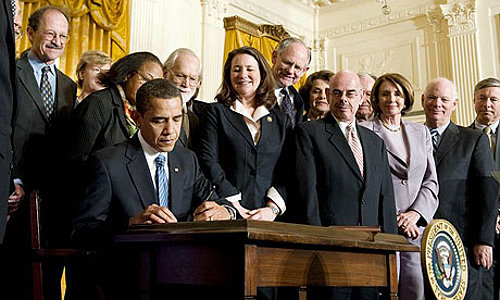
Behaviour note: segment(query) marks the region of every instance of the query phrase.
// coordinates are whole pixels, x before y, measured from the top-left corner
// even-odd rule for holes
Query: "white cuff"
[[[284,200],[277,190],[273,187],[272,187],[267,191],[266,196],[267,198],[271,199],[276,206],[280,209],[280,215],[281,215],[285,212],[286,208],[286,205]]]

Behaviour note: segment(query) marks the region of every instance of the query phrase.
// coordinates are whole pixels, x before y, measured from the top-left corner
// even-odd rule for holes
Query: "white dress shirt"
[[[168,152],[159,152],[149,145],[144,138],[139,130],[138,137],[149,169],[151,178],[156,192],[157,191],[156,174],[156,165],[155,160],[161,153],[165,158],[165,171],[167,179],[169,179],[168,156]]]

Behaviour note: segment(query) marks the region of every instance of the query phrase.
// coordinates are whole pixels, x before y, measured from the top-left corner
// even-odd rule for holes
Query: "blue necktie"
[[[440,135],[437,129],[433,128],[429,130],[430,131],[432,138],[434,150],[434,154],[436,153],[438,146]]]
[[[292,126],[293,128],[295,125],[295,120],[294,111],[289,93],[288,92],[287,88],[283,88],[280,93],[283,94],[283,99],[281,103],[281,110],[289,116],[291,120]]]
[[[45,113],[49,121],[53,113],[54,107],[54,101],[52,92],[52,88],[48,78],[48,74],[50,71],[50,66],[46,66],[42,68],[42,73],[40,85],[41,95],[43,103],[45,109]]]
[[[161,154],[159,154],[155,160],[156,168],[156,178],[157,188],[159,203],[160,206],[163,206],[168,208],[168,181],[166,176],[165,165],[165,157]]]

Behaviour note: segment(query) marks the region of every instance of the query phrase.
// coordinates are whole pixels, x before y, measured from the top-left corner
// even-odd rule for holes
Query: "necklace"
[[[392,132],[399,132],[401,130],[401,126],[387,124],[383,122],[381,122],[384,127],[388,130]]]

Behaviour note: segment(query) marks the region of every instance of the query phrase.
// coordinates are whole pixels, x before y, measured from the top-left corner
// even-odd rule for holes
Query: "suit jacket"
[[[90,156],[89,161],[88,183],[85,190],[85,196],[82,202],[77,205],[76,212],[73,222],[72,240],[80,247],[102,247],[112,241],[112,236],[125,230],[128,226],[129,219],[145,209],[153,203],[159,204],[144,153],[136,134],[132,139],[114,146],[103,149]],[[200,203],[210,195],[211,185],[201,172],[195,154],[189,150],[182,147],[176,147],[168,155],[169,181],[169,208],[179,221],[187,221],[188,217]]]
[[[241,204],[248,209],[263,207],[266,203],[266,193],[273,185],[282,197],[286,199],[286,179],[283,166],[286,149],[285,142],[291,131],[291,123],[284,113],[275,108],[271,109],[269,115],[260,118],[261,134],[258,143],[254,145],[253,139],[242,115],[233,111],[229,107],[219,103],[208,104],[202,117],[198,138],[195,142],[195,150],[198,156],[203,172],[216,187],[216,191],[219,196],[225,197],[235,195],[241,192],[242,196]]]
[[[455,125],[451,121],[448,128],[443,132],[435,156],[436,166],[440,188],[439,195],[440,204],[434,218],[443,218],[449,220],[457,229],[465,245],[470,247],[477,243],[487,244],[493,246],[495,224],[497,212],[496,207],[498,192],[498,184],[490,173],[496,169],[487,136],[479,131]]]
[[[325,226],[338,225],[356,226],[354,225],[371,226],[380,225],[383,232],[392,233],[397,233],[395,203],[393,190],[386,149],[382,140],[371,131],[363,127],[357,126],[358,135],[363,149],[365,172],[363,178],[347,140],[341,131],[335,119],[331,114],[327,114],[326,118],[322,120],[300,123],[295,130],[295,163],[296,177],[297,197],[294,203],[289,203],[289,209],[294,209],[293,218],[300,223]]]
[[[2,1],[0,9],[0,52],[4,57],[0,62],[0,151],[0,245],[4,237],[7,211],[7,198],[9,193],[11,173],[12,151],[12,127],[14,99],[16,96],[16,78],[15,55],[15,48],[13,28],[12,11],[8,1]]]
[[[14,177],[21,178],[28,189],[41,187],[47,181],[53,180],[52,175],[60,171],[60,167],[64,167],[64,154],[70,134],[68,127],[76,96],[76,84],[67,76],[58,70],[56,72],[56,90],[54,116],[50,122],[46,117],[39,86],[36,80],[31,66],[28,61],[28,55],[26,54],[17,61],[17,72],[19,80],[19,95],[16,107],[16,117],[13,136],[14,140]]]
[[[183,120],[183,124],[177,144],[189,149],[192,149],[192,141],[197,134],[200,122],[200,117],[203,112],[208,104],[209,103],[197,100],[192,99],[194,100],[190,100],[190,106],[184,114],[184,118],[188,117],[188,123],[190,135],[188,139],[186,132],[185,123]]]
[[[425,226],[431,221],[438,206],[438,184],[437,175],[433,153],[433,146],[431,136],[429,131],[424,125],[403,120],[401,121],[401,125],[403,136],[408,144],[410,159],[409,164],[406,157],[400,157],[396,148],[389,137],[389,132],[385,130],[379,119],[376,118],[372,120],[360,123],[360,125],[366,127],[376,133],[379,137],[383,139],[386,146],[396,202],[396,210],[399,212],[405,212],[409,210],[413,210],[417,212],[422,216],[417,225]]]
[[[86,161],[88,156],[92,153],[103,148],[117,144],[127,140],[129,137],[125,116],[123,102],[116,86],[112,86],[91,94],[77,106],[72,117],[72,140],[68,152],[69,160]]]
[[[307,107],[299,93],[295,88],[294,86],[289,86],[288,88],[289,90],[293,95],[294,106],[296,111],[295,120],[295,124],[299,124],[299,123],[307,120],[308,112]]]

